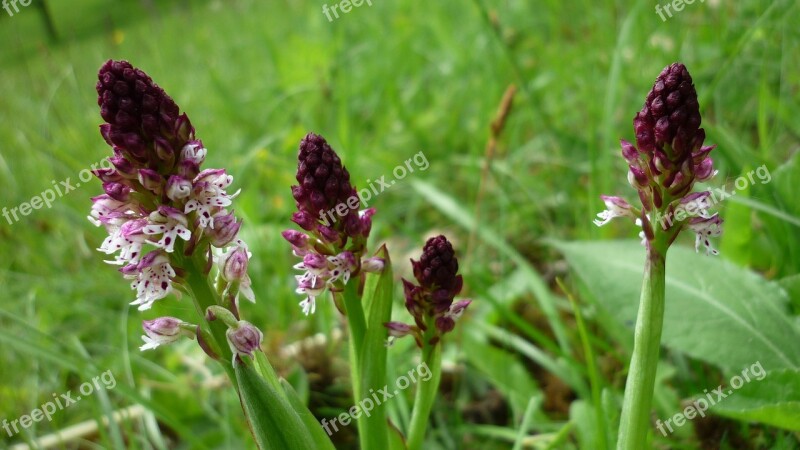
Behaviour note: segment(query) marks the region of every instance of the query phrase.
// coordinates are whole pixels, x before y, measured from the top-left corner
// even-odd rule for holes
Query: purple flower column
[[[366,250],[366,242],[371,229],[371,219],[375,209],[360,210],[360,201],[357,192],[350,181],[350,175],[337,154],[321,136],[309,132],[300,143],[296,179],[299,184],[291,188],[298,210],[291,219],[305,231],[285,230],[282,235],[292,246],[294,254],[303,260],[293,267],[304,272],[296,277],[298,285],[297,292],[306,297],[299,303],[306,316],[316,310],[316,300],[327,291],[341,292],[352,277],[356,276],[362,271],[382,271],[382,262],[371,257],[362,260]]]

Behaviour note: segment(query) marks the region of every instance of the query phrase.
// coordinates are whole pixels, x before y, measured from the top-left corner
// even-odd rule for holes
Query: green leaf
[[[490,345],[486,340],[486,335],[477,329],[472,332],[465,332],[463,336],[464,340],[464,347],[470,350],[464,353],[468,362],[488,378],[492,385],[496,387],[510,403],[516,420],[520,419],[528,406],[530,401],[535,399],[537,408],[543,401],[543,395],[536,383],[518,357],[500,348]],[[545,419],[541,412],[538,419]]]
[[[666,305],[662,343],[670,348],[716,365],[730,373],[737,372],[759,360],[768,371],[800,368],[800,347],[786,343],[800,342],[800,333],[786,313],[787,296],[778,284],[767,281],[758,275],[721,258],[699,255],[689,248],[674,246],[667,255]],[[637,242],[617,241],[613,242],[553,242],[554,246],[564,253],[570,265],[601,305],[615,316],[620,324],[632,328],[635,320],[644,264],[645,249]]]
[[[464,204],[431,184],[418,180],[411,180],[411,185],[420,195],[440,210],[440,212],[468,231],[473,232],[487,245],[492,247],[515,263],[524,274],[524,283],[533,295],[547,318],[555,336],[564,355],[572,354],[568,333],[565,325],[558,311],[556,299],[542,277],[530,263],[528,259],[498,233],[487,226],[478,226],[472,213],[463,208]]]
[[[318,448],[311,436],[314,430],[308,428],[289,402],[283,389],[279,391],[259,375],[251,363],[246,362],[236,364],[234,370],[240,390],[240,398],[253,435],[260,450],[314,450]]]
[[[485,337],[493,339],[499,342],[503,345],[518,352],[522,355],[530,359],[565,382],[572,388],[582,397],[589,397],[590,393],[582,374],[565,359],[561,358],[555,358],[523,338],[500,327],[479,322],[473,322],[472,326],[476,331],[480,331]]]
[[[304,424],[309,431],[314,442],[315,448],[320,450],[335,449],[331,441],[321,425],[314,416],[308,409],[306,404],[300,397],[293,387],[285,380],[281,378],[280,383],[291,405],[297,413]]]
[[[360,392],[356,399],[360,406],[362,399],[367,399],[371,397],[370,390],[382,389],[387,384],[387,349],[386,345],[387,333],[384,323],[391,321],[393,286],[393,275],[391,261],[386,247],[382,246],[375,255],[385,260],[384,270],[380,274],[371,273],[367,274],[362,299],[366,315],[367,329],[360,357]],[[361,414],[358,420],[362,441],[362,448],[371,449],[381,449],[386,448],[389,437],[386,415],[385,404],[375,405],[369,416]]]
[[[535,412],[539,409],[541,400],[531,397],[522,419],[514,445],[512,450],[523,450],[524,441],[528,433],[534,422]]]
[[[778,280],[778,282],[782,288],[786,291],[788,295],[791,300],[794,310],[796,311],[800,310],[800,274],[795,274],[782,279]]]
[[[773,426],[795,431],[800,430],[800,370],[777,370],[768,373],[761,381],[752,377],[750,382],[745,382],[742,386],[710,409],[713,413],[744,421],[760,422]]]
[[[753,228],[751,222],[751,209],[746,205],[740,202],[726,202],[724,212],[722,215],[725,219],[724,232],[721,238],[720,251],[726,258],[744,267],[750,265],[751,261],[751,251]],[[750,186],[748,183],[744,189],[736,189],[735,194],[740,198],[750,198]],[[749,169],[747,165],[742,171],[744,177]]]
[[[396,427],[390,422],[388,423],[389,429],[389,450],[407,450],[407,448],[404,437],[400,430]]]

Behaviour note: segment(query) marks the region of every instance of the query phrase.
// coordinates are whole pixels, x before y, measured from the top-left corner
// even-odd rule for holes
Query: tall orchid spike
[[[607,207],[593,222],[600,227],[616,217],[629,217],[641,226],[645,244],[650,246],[657,234],[664,234],[667,245],[672,243],[682,229],[689,229],[697,234],[698,252],[702,244],[709,254],[717,254],[707,237],[720,235],[722,221],[717,215],[711,216],[706,209],[681,209],[689,214],[676,217],[676,211],[689,201],[705,196],[710,193],[692,193],[695,182],[709,180],[716,172],[709,154],[715,146],[704,146],[705,132],[701,126],[701,118],[697,95],[691,76],[683,63],[673,63],[661,72],[647,96],[644,105],[633,121],[636,137],[636,145],[622,140],[622,154],[629,166],[628,180],[637,191],[643,207],[641,211],[633,207],[624,198],[601,196]],[[653,229],[657,224],[662,230]]]
[[[96,88],[101,115],[105,123],[100,126],[101,135],[112,148],[113,155],[108,158],[112,168],[96,169],[94,173],[103,183],[104,194],[93,198],[90,219],[95,225],[104,227],[108,234],[98,250],[113,257],[109,263],[121,266],[120,270],[137,294],[132,304],[143,310],[151,308],[155,302],[185,290],[186,272],[197,268],[186,262],[193,258],[202,259],[201,267],[211,267],[212,247],[219,254],[229,256],[218,266],[221,277],[249,299],[254,299],[247,270],[247,247],[237,236],[241,224],[228,210],[237,194],[227,192],[234,179],[223,169],[201,169],[207,152],[186,115],[181,113],[175,101],[145,73],[128,62],[109,60],[100,68]],[[162,318],[155,322],[145,322],[146,342],[142,349],[155,347],[176,337],[182,322],[174,318]]]

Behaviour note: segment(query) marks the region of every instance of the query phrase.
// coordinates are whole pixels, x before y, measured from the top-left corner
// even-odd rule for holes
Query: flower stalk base
[[[651,427],[650,410],[658,362],[665,304],[665,260],[666,252],[649,246],[635,332],[633,353],[628,374],[618,439],[617,450],[639,450],[647,448],[646,443],[647,434]]]

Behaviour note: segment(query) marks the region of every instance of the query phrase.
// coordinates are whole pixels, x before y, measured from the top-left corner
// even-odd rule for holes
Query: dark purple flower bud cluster
[[[190,258],[202,258],[207,267],[216,262],[220,276],[225,281],[224,291],[235,298],[240,293],[250,300],[254,298],[246,271],[250,255],[245,244],[237,236],[241,224],[228,209],[238,193],[230,194],[226,191],[234,179],[222,169],[200,169],[207,153],[188,118],[168,95],[146,74],[125,61],[108,61],[100,68],[97,82],[98,104],[105,123],[100,126],[101,133],[114,152],[110,158],[113,168],[96,170],[95,174],[103,183],[104,194],[93,198],[90,220],[96,225],[105,227],[109,235],[98,250],[114,257],[109,263],[121,266],[122,275],[131,280],[137,296],[133,304],[144,310],[171,293],[177,294],[182,290],[183,274],[191,268],[180,266]],[[176,319],[158,322],[160,331],[149,330],[150,342],[169,342],[165,337],[178,336]]]
[[[369,264],[362,265],[361,259],[365,252],[366,242],[371,229],[371,219],[375,209],[360,210],[360,201],[357,191],[350,181],[350,175],[338,156],[323,137],[309,132],[301,141],[298,156],[297,185],[291,188],[298,210],[291,219],[305,231],[288,230],[283,232],[284,238],[292,245],[294,254],[303,260],[294,268],[304,271],[303,275],[296,276],[298,284],[297,292],[305,296],[300,304],[306,316],[315,311],[316,299],[327,290],[340,291],[350,278],[363,270],[380,271],[382,266],[379,261],[369,260]]]
[[[394,322],[386,323],[391,337],[414,336],[420,348],[425,344],[424,337],[429,328],[433,327],[434,332],[428,343],[432,345],[439,341],[442,335],[453,330],[456,322],[470,304],[472,300],[462,300],[454,303],[454,298],[462,291],[463,279],[458,273],[458,261],[451,243],[441,235],[428,240],[419,261],[411,260],[414,275],[419,285],[403,279],[406,308],[415,320],[415,326]]]
[[[708,236],[718,236],[721,232],[721,220],[717,214],[709,215],[707,208],[692,208],[695,213],[684,220],[676,220],[676,212],[691,194],[695,182],[708,180],[716,174],[709,154],[716,146],[704,146],[705,132],[701,127],[701,118],[696,90],[689,72],[682,63],[673,63],[661,72],[647,96],[643,107],[633,120],[636,137],[636,145],[625,140],[621,141],[623,155],[629,166],[628,181],[638,192],[643,209],[635,208],[622,198],[602,196],[608,209],[599,214],[595,222],[600,227],[616,217],[629,217],[636,220],[641,227],[644,242],[649,245],[658,233],[666,235],[665,242],[667,246],[673,242],[684,225],[697,233],[697,246],[704,245],[709,253],[716,253],[708,240]],[[657,224],[662,230],[654,229]]]
[[[116,61],[110,60],[101,67],[96,88],[101,115],[106,123],[101,126],[101,132],[106,141],[115,149],[115,155],[111,161],[121,174],[133,175],[133,166],[145,167],[155,171],[150,173],[156,175],[163,170],[170,171],[178,161],[179,153],[186,144],[194,138],[194,131],[186,115],[181,115],[177,105],[149,76],[126,61]]]
[[[350,174],[342,164],[340,158],[323,137],[309,132],[300,143],[296,179],[299,184],[292,187],[292,193],[297,205],[298,212],[294,213],[292,220],[305,230],[316,234],[327,243],[344,248],[349,241],[362,246],[371,229],[371,218],[372,212],[360,214],[360,201],[357,192],[350,181]]]

